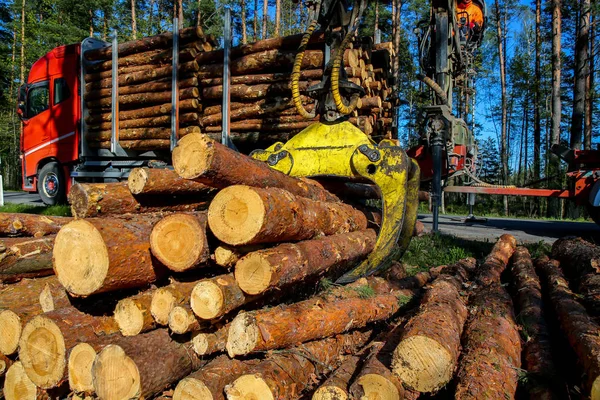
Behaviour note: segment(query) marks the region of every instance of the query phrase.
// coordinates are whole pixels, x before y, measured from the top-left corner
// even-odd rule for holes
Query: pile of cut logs
[[[581,391],[598,399],[600,357],[598,271],[600,248],[576,238],[556,241],[552,256],[535,260],[509,235],[503,235],[481,263],[469,258],[408,277],[403,264],[395,263],[387,272],[343,286],[330,283],[370,254],[376,241],[376,228],[363,209],[346,204],[316,181],[287,176],[215,142],[205,135],[191,134],[180,141],[173,154],[174,169],[135,169],[126,184],[77,184],[69,194],[74,218],[57,218],[18,214],[1,214],[0,299],[0,370],[4,376],[3,394],[7,399],[74,398],[125,399],[142,398],[205,399],[399,399],[453,392],[459,399],[514,399],[519,385],[534,398],[565,398],[553,357],[556,341],[564,334],[580,363]],[[545,316],[556,318],[562,332],[552,330]],[[561,271],[566,274],[579,295],[571,291]]]
[[[252,44],[234,47],[231,52],[231,113],[230,136],[239,147],[251,150],[257,146],[265,147],[277,141],[285,141],[314,121],[302,119],[291,102],[290,78],[294,59],[302,35],[263,40]],[[169,148],[171,113],[172,33],[158,35],[119,44],[118,90],[119,98],[119,138],[122,148],[137,150],[156,150]],[[213,50],[214,39],[200,34],[194,27],[180,30],[179,77],[179,137],[201,131],[215,138],[220,135],[223,74],[223,50]],[[365,89],[366,94],[359,102],[359,109],[351,116],[350,121],[375,138],[391,137],[391,103],[386,100],[391,93],[388,85],[391,43],[374,45],[367,43],[357,48],[346,50],[344,60],[349,80]],[[110,47],[86,51],[85,56],[92,64],[87,68],[85,78],[85,98],[89,113],[87,120],[88,130],[86,137],[90,147],[110,148],[111,133],[112,53]],[[303,94],[308,87],[321,81],[324,67],[324,36],[316,33],[304,57],[300,85]],[[309,112],[314,108],[313,100],[303,96],[305,106]]]

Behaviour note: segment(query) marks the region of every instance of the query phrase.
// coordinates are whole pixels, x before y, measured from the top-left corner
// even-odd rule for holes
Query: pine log
[[[261,187],[277,187],[288,191],[296,195],[322,201],[338,201],[337,197],[331,194],[310,181],[294,178],[269,168],[266,163],[261,162],[236,152],[216,142],[205,135],[197,134],[190,134],[181,139],[173,152],[172,158],[175,170],[182,178],[195,180],[208,185],[220,188],[240,184]],[[233,164],[237,168],[230,168]]]
[[[171,100],[172,94],[170,90],[169,91],[155,92],[157,91],[149,92],[145,92],[130,94],[123,94],[119,93],[119,105],[122,106],[142,104],[164,103]],[[89,109],[103,108],[110,108],[112,104],[112,97],[104,97],[99,99],[87,101],[86,104]],[[179,93],[179,97],[181,100],[198,98],[200,93],[197,87],[189,87],[185,88],[180,88]]]
[[[184,214],[178,213],[167,216],[160,220],[152,229],[150,237],[150,245],[152,253],[159,261],[173,271],[180,272],[203,266],[210,257],[206,232],[207,217],[205,213],[199,212],[192,214]]]
[[[119,68],[141,65],[162,64],[170,64],[172,61],[172,49],[165,49],[150,50],[142,52],[137,52],[124,57],[119,56],[118,63]],[[86,73],[94,73],[104,71],[112,70],[112,59],[92,64],[86,67]],[[197,49],[186,47],[181,49],[180,50],[179,55],[180,61],[188,61],[195,58],[198,53]]]
[[[363,97],[359,99],[357,107],[360,109],[364,109],[375,108],[375,107],[380,108],[382,107],[382,102],[381,97],[377,96],[372,96],[374,97]],[[375,82],[378,83],[380,82]]]
[[[582,301],[592,316],[600,318],[600,247],[599,247],[580,238],[568,238],[556,240],[552,247],[552,257],[561,262],[561,267],[565,275],[575,284],[578,291],[583,297]]]
[[[578,302],[577,295],[572,292],[560,269],[558,260],[551,260],[545,263],[536,263],[536,267],[545,288],[549,292],[549,297],[561,329],[575,353],[578,361],[583,368],[585,378],[584,385],[585,389],[584,394],[595,400],[600,398],[600,338],[598,334],[600,327],[590,316],[583,305]]]
[[[26,374],[21,362],[17,361],[8,368],[4,380],[4,384],[2,393],[4,398],[7,400],[38,400],[38,389],[36,386]]]
[[[254,295],[262,293],[270,288],[283,287],[301,281],[310,276],[317,276],[324,273],[332,267],[346,266],[367,256],[373,250],[377,236],[373,230],[366,230],[323,237],[294,244],[288,243],[271,248],[250,253],[238,261],[235,268],[235,278],[241,289],[248,294]]]
[[[0,353],[0,378],[4,376],[5,375],[7,371],[14,362],[11,358],[9,358],[5,355]]]
[[[226,349],[226,342],[230,324],[227,324],[211,333],[202,332],[195,335],[192,340],[194,352],[199,356],[207,356],[216,353],[224,352]]]
[[[148,92],[162,92],[171,90],[171,78],[164,78],[157,81],[153,81],[136,85],[125,86],[119,89],[119,96],[143,93]],[[97,100],[102,98],[111,97],[112,93],[112,88],[104,88],[85,93],[84,98],[87,101]],[[198,86],[198,80],[194,75],[193,77],[182,79],[184,77],[180,77],[180,81],[178,83],[178,88],[183,89]]]
[[[79,311],[73,307],[67,307],[35,317],[25,325],[21,338],[19,348],[19,358],[29,378],[39,387],[45,389],[56,387],[67,378],[66,374],[67,356],[72,348],[80,342],[94,342],[98,337],[115,333],[119,331],[118,325],[113,317],[93,316]]]
[[[460,341],[463,328],[468,314],[465,302],[461,297],[460,292],[464,281],[459,277],[442,274],[429,285],[422,300],[419,312],[409,321],[404,330],[400,343],[393,353],[392,368],[405,385],[419,392],[435,392],[451,380],[455,371],[460,353]]]
[[[498,283],[493,283],[487,286],[478,288],[470,297],[469,302],[470,313],[463,336],[463,353],[459,364],[455,397],[462,399],[473,399],[492,398],[513,399],[517,388],[519,369],[521,365],[521,344],[518,328],[514,318],[512,301],[504,288]]]
[[[263,243],[305,240],[321,235],[330,235],[366,229],[367,221],[363,213],[344,203],[331,203],[315,201],[294,195],[287,191],[276,188],[258,188],[247,186],[236,185],[225,188],[218,193],[210,204],[208,212],[208,222],[212,233],[220,240],[230,245],[247,245]]]
[[[161,127],[138,127],[140,128],[120,129],[118,133],[118,140],[122,148],[127,148],[126,142],[133,142],[138,141],[142,146],[148,139],[149,143],[153,139],[159,139],[168,140],[171,135],[171,128]],[[91,131],[86,134],[86,139],[91,147],[96,142],[102,143],[108,141],[109,143],[113,133],[109,130],[104,130],[102,131]],[[190,126],[188,127],[180,127],[178,131],[179,136],[184,136],[191,133],[200,133],[200,128],[196,126]]]
[[[91,396],[95,393],[95,389],[93,386],[91,371],[93,363],[97,355],[96,349],[88,343],[83,342],[76,345],[70,350],[67,365],[67,370],[69,386],[72,391],[86,397]]]
[[[236,110],[240,108],[244,108],[248,107],[252,105],[263,105],[273,103],[279,103],[283,101],[289,101],[289,99],[280,98],[279,96],[274,99],[260,99],[255,101],[249,102],[231,102],[229,107],[231,111]],[[213,104],[203,108],[203,113],[205,116],[209,115],[218,114],[222,114],[222,104]]]
[[[152,50],[166,48],[172,44],[173,32],[166,32],[159,35],[148,37],[119,44],[117,48],[119,57],[123,57],[137,53],[141,53]],[[86,51],[84,55],[86,59],[91,61],[112,59],[112,46],[105,47]],[[203,37],[202,31],[200,27],[191,27],[189,28],[180,29],[179,33],[179,37],[182,42],[193,41]]]
[[[224,268],[229,268],[233,266],[245,255],[249,253],[255,251],[260,250],[264,247],[261,245],[236,247],[222,244],[221,243],[214,251],[213,257],[216,264]]]
[[[187,282],[177,282],[173,281],[167,286],[156,289],[153,293],[150,311],[157,324],[162,325],[168,325],[170,313],[174,307],[182,305],[189,301],[192,291],[198,282],[197,281]]]
[[[203,280],[197,283],[191,294],[190,301],[191,308],[196,316],[204,320],[209,320],[217,318],[230,312],[255,299],[255,297],[246,295],[240,288],[232,274],[226,274]]]
[[[92,73],[86,73],[84,77],[86,82],[91,82],[103,79],[112,78],[112,70],[107,70],[109,71],[104,71]],[[118,75],[124,74],[141,71],[147,69],[154,67],[158,67],[161,65],[138,65],[134,66],[122,67],[118,68]]]
[[[144,118],[155,117],[162,115],[166,115],[170,116],[172,107],[170,103],[152,106],[143,108],[128,110],[119,110],[119,121],[121,122],[127,120]],[[103,122],[110,122],[112,119],[112,114],[109,112],[103,112],[101,113],[92,113],[86,118],[86,122],[90,125],[99,124]],[[193,112],[200,111],[201,109],[198,99],[187,99],[178,103],[180,112],[183,113],[187,111]]]
[[[244,101],[269,97],[274,96],[291,95],[290,82],[271,82],[269,83],[255,84],[243,83],[230,85],[230,95],[233,100]],[[202,99],[220,99],[223,95],[223,86],[221,85],[205,87],[202,90]],[[301,81],[298,83],[300,91],[306,91],[308,87],[309,87],[319,82],[313,81]]]
[[[122,148],[127,150],[142,151],[146,151],[169,150],[171,142],[170,139],[143,139],[139,140],[119,140],[119,144]],[[88,143],[89,148],[111,149],[111,141],[101,141],[99,142],[92,142]]]
[[[168,324],[169,328],[173,333],[178,334],[184,334],[190,332],[199,331],[204,325],[201,324],[196,317],[188,303],[184,305],[176,306],[171,311],[169,315],[169,319]]]
[[[146,290],[136,295],[120,300],[115,307],[114,318],[118,325],[121,333],[125,336],[134,336],[158,327],[150,311],[153,296],[155,292],[154,290]]]
[[[264,120],[253,120],[233,122],[230,125],[231,131],[241,132],[254,131],[266,132],[281,131],[299,131],[306,128],[318,120],[316,119],[309,121],[281,122],[278,120],[270,120],[266,119]],[[206,126],[205,131],[208,133],[222,132],[222,126]]]
[[[20,213],[0,213],[0,236],[17,237],[25,236],[34,237],[40,237],[55,234],[59,231],[62,226],[73,219],[69,217],[60,217]]]
[[[290,101],[286,100],[284,101],[266,104],[261,104],[257,103],[248,105],[248,106],[235,109],[230,111],[230,120],[233,121],[259,117],[264,115],[273,114],[290,107]],[[208,115],[205,111],[204,117],[200,118],[199,122],[201,126],[206,126],[220,124],[222,120],[222,113],[216,113]]]
[[[56,235],[49,235],[37,238],[6,238],[0,239],[0,282],[6,283],[19,281],[24,278],[32,278],[51,275],[54,273],[52,269],[52,251]]]
[[[171,338],[167,330],[162,328],[133,337],[116,337],[114,343],[103,348],[99,353],[92,366],[92,378],[98,397],[104,399],[128,399],[149,398],[198,369],[204,364],[192,351],[190,342],[179,342]]]
[[[182,195],[193,194],[203,196],[211,194],[215,189],[201,183],[181,178],[173,170],[160,168],[147,168],[134,168],[130,173],[128,179],[128,187],[131,193],[135,195],[160,195],[175,194]]]
[[[230,82],[231,85],[236,85],[240,84],[251,85],[270,83],[283,81],[288,82],[291,80],[291,72],[278,72],[274,73],[257,74],[238,76],[232,76]],[[320,79],[323,74],[323,69],[310,69],[308,70],[302,70],[300,74],[300,80],[303,81]],[[211,78],[201,79],[199,82],[200,86],[205,87],[223,85],[223,80],[221,76],[216,78]]]
[[[189,400],[193,399],[218,400],[225,400],[223,391],[226,386],[258,364],[260,360],[242,360],[232,359],[225,355],[222,355],[214,359],[197,371],[189,375],[178,383],[173,394],[173,400]]]
[[[508,262],[515,250],[516,246],[516,239],[511,235],[507,234],[503,234],[494,246],[482,265],[479,268],[477,276],[477,282],[481,285],[490,285],[499,283],[501,274],[508,264]]]
[[[553,360],[553,350],[550,339],[550,332],[544,316],[544,305],[539,278],[536,273],[528,250],[524,247],[517,247],[513,255],[512,261],[511,274],[513,278],[515,294],[514,296],[517,308],[517,318],[522,328],[522,334],[526,339],[524,344],[523,357],[524,368],[532,378],[528,383],[527,388],[531,399],[549,399],[558,398],[557,395],[560,391],[556,383],[552,384],[558,376]]]
[[[171,119],[171,115],[163,115],[159,116],[119,121],[119,137],[123,137],[124,140],[128,138],[126,134],[122,136],[121,135],[123,131],[134,128],[170,126]],[[103,122],[96,125],[89,125],[88,130],[88,135],[90,139],[96,138],[95,133],[104,131],[111,130],[111,122]],[[179,124],[186,124],[197,123],[199,119],[199,114],[195,113],[187,113],[179,115]],[[103,136],[106,140],[110,139],[110,136]]]
[[[108,215],[130,213],[134,214],[167,211],[192,211],[208,207],[208,202],[196,196],[169,196],[153,197],[133,196],[129,190],[127,184],[123,183],[107,183],[77,184],[72,187],[68,196],[72,214],[79,218],[85,218]]]
[[[360,366],[361,360],[361,356],[349,356],[319,387],[314,393],[311,400],[346,400],[349,398],[348,393],[348,388],[354,374]]]
[[[389,292],[389,285],[380,288],[376,285],[370,285],[364,280],[360,280],[341,289],[334,295],[317,296],[301,302],[248,312],[240,312],[233,320],[229,329],[226,348],[230,356],[244,355],[252,352],[283,348],[299,343],[331,336],[356,328],[360,328],[371,322],[387,319],[396,313],[400,307],[398,296],[407,294],[413,296],[411,291],[399,291]],[[365,290],[376,293],[372,296],[359,296]]]
[[[251,398],[260,399],[286,399],[295,398],[310,386],[313,380],[334,369],[340,365],[345,354],[353,354],[368,342],[371,332],[355,331],[354,332],[304,344],[289,350],[284,350],[272,355],[237,379],[232,384],[225,386],[225,392],[228,400],[242,400]]]
[[[146,214],[127,219],[105,218],[91,218],[76,220],[64,226],[58,234],[55,243],[53,260],[56,275],[67,291],[75,296],[82,297],[117,290],[147,286],[163,276],[166,271],[151,255],[149,239],[152,227],[161,217],[160,215]]]

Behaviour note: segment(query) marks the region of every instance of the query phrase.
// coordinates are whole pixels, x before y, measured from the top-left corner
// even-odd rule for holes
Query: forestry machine
[[[312,0],[308,3],[310,24],[302,39],[295,61],[291,79],[292,97],[298,112],[307,119],[320,115],[320,121],[314,123],[285,143],[277,143],[265,150],[259,150],[252,153],[253,158],[265,161],[274,169],[293,176],[348,180],[375,183],[380,191],[382,203],[382,221],[378,238],[374,250],[369,257],[353,270],[339,279],[340,284],[350,282],[389,266],[393,258],[401,256],[410,242],[417,217],[418,193],[420,178],[419,166],[393,140],[384,140],[377,145],[364,133],[347,120],[356,108],[359,97],[364,94],[363,88],[347,80],[343,62],[344,52],[356,35],[363,12],[367,4],[366,0],[357,0],[351,8],[348,0]],[[322,81],[308,89],[308,95],[317,101],[311,114],[304,108],[299,89],[300,71],[305,50],[317,26],[324,32],[326,39],[324,52],[327,67]],[[331,49],[333,56],[329,59]]]

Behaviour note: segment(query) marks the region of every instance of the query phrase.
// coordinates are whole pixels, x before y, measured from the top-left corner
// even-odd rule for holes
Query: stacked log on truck
[[[28,276],[49,253],[34,250],[19,276],[6,277],[0,290],[0,373],[4,378],[4,395],[7,399],[74,398],[124,399],[153,398],[192,399],[396,399],[453,395],[457,398],[515,398],[518,386],[532,398],[564,398],[558,364],[553,364],[553,341],[563,333],[580,364],[568,365],[583,379],[575,383],[587,397],[598,398],[598,325],[563,276],[557,260],[535,259],[509,235],[502,235],[479,265],[470,257],[445,266],[424,266],[415,274],[398,261],[388,272],[343,285],[332,283],[371,254],[378,234],[368,221],[372,214],[349,205],[316,181],[287,176],[195,132],[182,139],[174,153],[174,170],[134,169],[127,184],[83,184],[70,195],[76,219],[12,214],[0,215],[0,241],[51,239],[49,276]],[[573,249],[558,242],[554,256],[569,257]],[[589,269],[571,261],[565,268]],[[588,260],[589,254],[581,251],[578,260]],[[559,332],[548,328],[552,317]],[[575,248],[586,248],[589,244],[578,241]],[[0,258],[0,268],[13,260]],[[197,200],[190,208],[188,196]]]
[[[277,141],[286,141],[316,120],[305,120],[296,111],[291,99],[290,79],[295,56],[302,35],[292,35],[235,47],[231,50],[230,121],[230,137],[239,148],[249,151],[258,147],[267,147]],[[118,87],[119,142],[124,149],[139,150],[169,150],[171,128],[172,33],[166,33],[119,45]],[[218,139],[222,130],[223,50],[214,50],[215,38],[203,35],[197,28],[186,28],[179,31],[180,41],[178,78],[179,137],[200,131]],[[376,139],[391,138],[391,90],[387,73],[390,68],[390,43],[374,45],[367,43],[358,48],[346,50],[344,58],[345,71],[350,81],[366,90],[357,110],[350,118],[351,122]],[[88,109],[86,141],[91,148],[110,148],[112,91],[112,50],[103,48],[87,51],[84,55],[90,63],[86,70],[84,99]],[[300,82],[304,105],[311,111],[315,101],[306,96],[306,89],[322,80],[324,68],[324,36],[316,34],[304,57]]]

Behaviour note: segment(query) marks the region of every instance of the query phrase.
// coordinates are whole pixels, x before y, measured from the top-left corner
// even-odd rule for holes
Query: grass
[[[67,205],[45,206],[29,205],[25,204],[5,203],[5,205],[0,208],[0,212],[9,213],[26,213],[43,215],[54,216],[71,216],[70,207]]]

